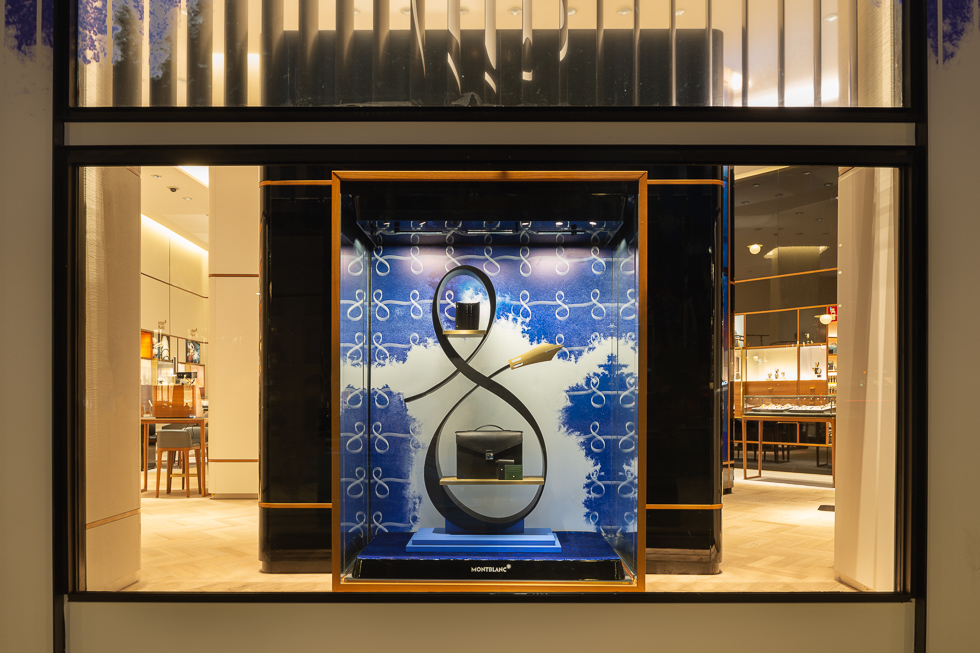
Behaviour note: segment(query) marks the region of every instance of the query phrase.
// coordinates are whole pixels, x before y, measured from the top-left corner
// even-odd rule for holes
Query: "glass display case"
[[[453,173],[344,173],[333,174],[335,288],[332,350],[340,353],[333,370],[334,422],[333,582],[335,590],[375,590],[415,584],[423,589],[633,591],[644,589],[645,513],[643,509],[645,453],[645,278],[636,272],[645,256],[646,197],[637,190],[646,173]]]
[[[742,412],[744,416],[763,416],[768,415],[789,417],[822,417],[836,415],[836,395],[745,395],[742,399]]]

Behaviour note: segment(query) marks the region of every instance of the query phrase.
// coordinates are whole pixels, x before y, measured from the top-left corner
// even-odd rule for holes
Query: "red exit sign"
[[[827,306],[827,314],[832,315],[832,322],[836,322],[838,317],[838,306]]]

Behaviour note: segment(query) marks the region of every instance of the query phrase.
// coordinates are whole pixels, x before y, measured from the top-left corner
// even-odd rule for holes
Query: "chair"
[[[156,497],[159,497],[162,468],[162,454],[167,451],[167,493],[171,493],[172,477],[180,477],[186,481],[190,478],[189,469],[189,452],[194,451],[200,496],[206,496],[206,478],[204,458],[204,449],[200,437],[194,438],[190,428],[165,428],[157,430],[156,457],[157,478],[156,483]],[[172,472],[177,453],[181,454],[182,464],[182,472],[178,474]],[[186,496],[190,497],[190,483],[185,481]]]

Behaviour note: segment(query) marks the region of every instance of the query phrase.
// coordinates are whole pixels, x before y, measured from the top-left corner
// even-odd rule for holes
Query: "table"
[[[832,480],[835,486],[835,453],[836,417],[835,413],[754,412],[742,414],[742,436],[741,440],[742,452],[743,479],[758,478],[762,476],[762,444],[792,445],[808,447],[825,447],[831,449],[831,458]],[[763,422],[796,423],[797,427],[796,441],[763,442]],[[758,473],[750,477],[747,473],[747,449],[748,439],[747,434],[749,421],[758,421],[758,437],[754,442],[758,447]],[[799,441],[799,423],[825,423],[827,427],[824,443],[804,442]]]
[[[142,440],[144,467],[144,476],[143,491],[148,491],[148,458],[149,424],[179,424],[196,425],[200,427],[200,431],[202,446],[202,453],[205,449],[206,427],[208,417],[165,417],[141,416]],[[198,463],[203,465],[206,456],[202,455],[202,460]],[[206,492],[206,485],[202,490],[202,497]],[[203,480],[205,470],[201,469]],[[157,470],[158,475],[161,470]]]

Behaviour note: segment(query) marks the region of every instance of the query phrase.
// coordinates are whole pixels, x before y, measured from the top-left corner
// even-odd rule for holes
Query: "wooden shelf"
[[[485,330],[444,330],[444,335],[451,338],[462,338],[483,336],[486,332]]]
[[[544,478],[539,476],[526,476],[521,480],[476,479],[460,479],[457,477],[444,477],[440,479],[440,485],[544,485]]]

